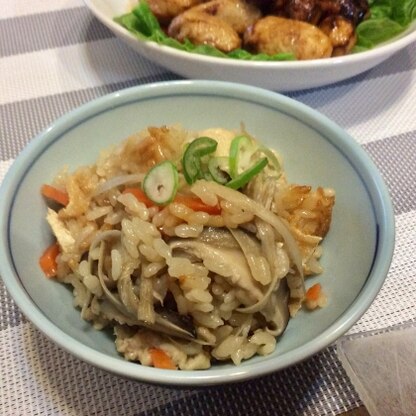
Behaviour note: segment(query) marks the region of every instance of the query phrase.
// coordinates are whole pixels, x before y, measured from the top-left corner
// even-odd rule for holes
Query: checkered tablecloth
[[[236,385],[195,390],[177,389],[148,385],[116,377],[78,360],[50,342],[23,317],[0,280],[0,414],[9,416],[26,415],[243,415],[336,415],[360,405],[360,400],[338,360],[335,346],[331,346],[303,363],[263,378]],[[119,41],[91,15],[81,0],[0,0],[0,181],[15,158],[27,143],[57,117],[85,102],[121,88],[158,81],[172,80],[180,77],[140,57]],[[292,93],[288,95],[322,112],[348,131],[365,149],[379,168],[390,190],[394,206],[397,231],[395,253],[388,277],[378,297],[368,311],[350,332],[355,333],[387,327],[416,319],[416,43],[412,45],[367,73],[337,84],[317,89]]]

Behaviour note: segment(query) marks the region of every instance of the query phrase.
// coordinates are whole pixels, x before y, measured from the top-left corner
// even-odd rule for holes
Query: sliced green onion
[[[249,168],[239,175],[227,183],[226,186],[233,189],[238,189],[242,187],[248,183],[252,178],[263,170],[267,166],[268,162],[268,158],[262,158]]]
[[[263,154],[269,159],[269,163],[273,168],[278,178],[281,174],[281,165],[279,161],[274,152],[270,149],[264,146],[260,146],[262,147],[259,147],[258,152]]]
[[[192,184],[199,178],[203,178],[204,176],[201,167],[201,158],[206,155],[213,153],[216,149],[218,144],[214,139],[207,137],[199,137],[192,141],[187,147],[183,155],[182,162],[184,177],[188,184]]]
[[[161,205],[170,203],[174,198],[176,194],[178,186],[178,172],[174,164],[167,160],[156,165],[148,171],[143,181],[143,190],[147,197],[156,204]]]
[[[250,165],[251,157],[256,149],[251,140],[246,135],[242,135],[234,138],[231,143],[230,148],[229,156],[230,176],[234,178],[247,169]]]
[[[209,160],[208,165],[208,170],[213,180],[218,183],[222,184],[226,184],[230,179],[226,169],[229,169],[228,162],[229,159],[226,157],[214,157]]]

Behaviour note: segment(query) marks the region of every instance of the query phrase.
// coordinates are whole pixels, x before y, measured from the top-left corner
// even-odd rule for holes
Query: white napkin
[[[414,323],[411,325],[398,327],[390,331],[382,333],[367,332],[359,337],[355,336],[343,338],[337,344],[337,352],[346,371],[371,416],[405,416],[416,415],[416,328]]]

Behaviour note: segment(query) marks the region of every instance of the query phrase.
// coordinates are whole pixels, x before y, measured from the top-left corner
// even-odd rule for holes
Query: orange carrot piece
[[[132,187],[130,188],[126,188],[123,192],[123,194],[128,193],[129,193],[135,196],[138,201],[144,203],[146,207],[152,207],[156,206],[154,202],[149,199],[144,192],[144,191],[137,187]]]
[[[182,204],[186,206],[194,211],[201,211],[207,213],[211,215],[221,215],[221,208],[219,204],[212,206],[206,204],[200,199],[196,197],[193,197],[181,195],[177,195],[173,202]]]
[[[41,268],[45,274],[47,278],[55,277],[57,272],[57,263],[56,259],[60,251],[60,246],[56,243],[52,243],[43,253],[39,259],[39,264]]]
[[[219,205],[211,206],[206,204],[200,199],[196,197],[187,196],[181,195],[176,195],[173,202],[182,204],[186,206],[194,211],[200,211],[205,212],[212,215],[221,215],[221,208]],[[131,193],[136,197],[138,201],[144,203],[148,207],[153,207],[157,206],[154,202],[149,199],[144,192],[144,191],[136,187],[131,188],[126,188],[122,193]]]
[[[311,301],[317,301],[319,298],[321,294],[321,285],[318,283],[316,283],[308,289],[305,296],[306,296],[306,300]]]
[[[48,184],[44,184],[41,188],[41,194],[45,197],[54,201],[64,206],[68,205],[69,201],[69,197],[68,193]]]
[[[161,349],[157,348],[150,348],[149,351],[152,361],[154,367],[162,369],[171,369],[176,370],[177,368],[173,361],[172,360],[166,352]]]

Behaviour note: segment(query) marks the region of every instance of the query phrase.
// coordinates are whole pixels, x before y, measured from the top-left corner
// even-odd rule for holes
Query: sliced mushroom
[[[289,300],[289,290],[287,285],[286,278],[280,281],[278,290],[273,293],[267,305],[262,309],[260,313],[264,316],[267,322],[268,326],[268,332],[275,336],[278,336],[282,334],[286,328],[290,317],[288,304]]]
[[[239,311],[245,313],[252,313],[256,311],[262,311],[270,307],[270,302],[273,302],[274,297],[272,296],[275,290],[282,291],[282,285],[286,288],[285,292],[289,294],[283,303],[276,304],[276,306],[282,308],[292,316],[294,316],[300,308],[302,303],[305,292],[304,278],[301,273],[293,274],[288,275],[289,267],[289,259],[284,251],[276,248],[275,237],[273,229],[270,224],[257,217],[255,223],[257,230],[257,236],[261,242],[263,251],[269,263],[273,279],[263,299],[256,304],[245,308],[240,308]],[[248,187],[248,195],[268,209],[271,209],[275,194],[278,190],[276,182],[272,177],[267,177],[261,182],[258,180],[254,182],[252,187]]]
[[[100,253],[98,261],[98,277],[102,288],[105,295],[108,300],[120,313],[126,317],[126,322],[151,329],[171,336],[187,340],[194,340],[196,337],[196,331],[192,324],[185,319],[178,319],[177,314],[168,313],[168,311],[163,311],[163,308],[159,308],[154,317],[154,322],[146,322],[137,318],[137,312],[140,301],[134,293],[131,284],[128,284],[126,276],[120,278],[117,292],[112,292],[106,283],[111,280],[105,274],[103,270],[104,254],[106,249],[105,244],[105,240],[101,240]]]
[[[199,235],[198,240],[205,243],[209,245],[215,246],[219,248],[223,248],[236,249],[240,247],[238,243],[230,231],[225,228],[211,227],[205,227],[201,234]]]
[[[251,272],[256,281],[260,282],[263,286],[268,284],[272,281],[270,266],[267,260],[262,253],[261,246],[258,240],[253,236],[241,229],[228,229],[238,243],[245,257]]]
[[[192,336],[192,338],[196,338],[197,335],[195,326],[194,325],[191,316],[187,315],[182,315],[175,311],[171,309],[165,308],[160,305],[155,307],[155,311],[158,317],[159,316],[158,320],[163,319],[165,323],[165,326],[170,326],[171,330],[176,332],[176,328],[180,328],[187,332],[187,334]]]
[[[222,276],[232,284],[237,286],[245,290],[253,296],[253,300],[259,300],[263,298],[263,294],[253,277],[246,259],[237,242],[235,247],[230,247],[230,236],[233,237],[226,229],[220,230],[211,229],[205,232],[202,241],[198,238],[194,239],[174,239],[169,244],[172,250],[179,251],[183,253],[191,254],[202,261],[205,267],[212,272]],[[209,239],[212,242],[208,243]]]

